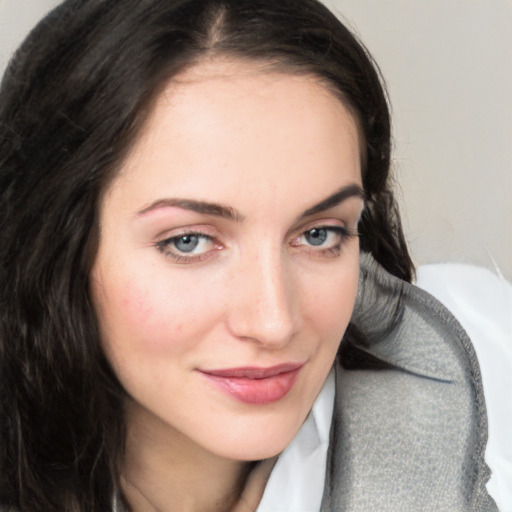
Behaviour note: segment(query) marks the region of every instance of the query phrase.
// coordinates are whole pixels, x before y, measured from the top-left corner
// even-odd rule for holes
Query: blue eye
[[[331,257],[338,256],[341,252],[343,244],[351,237],[358,236],[357,233],[341,226],[318,226],[303,232],[299,236],[292,240],[291,245],[298,248],[303,248],[311,254],[319,256]]]
[[[328,230],[323,228],[314,228],[304,233],[304,237],[309,244],[313,246],[319,246],[324,244],[328,238],[329,234]]]
[[[200,237],[195,234],[187,234],[182,236],[172,239],[172,243],[177,250],[181,252],[188,253],[193,252],[198,246],[200,241]]]
[[[160,252],[180,263],[186,263],[194,261],[200,261],[209,255],[215,248],[215,243],[211,236],[200,233],[185,233],[162,240],[156,243],[156,246]]]

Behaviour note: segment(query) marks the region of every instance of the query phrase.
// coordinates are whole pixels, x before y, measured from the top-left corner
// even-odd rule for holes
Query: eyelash
[[[199,240],[206,240],[215,245],[216,241],[214,237],[201,232],[196,232],[192,231],[182,233],[156,242],[155,246],[161,253],[175,261],[182,264],[199,262],[207,259],[210,255],[210,251],[194,255],[187,255],[184,253],[175,252],[169,249],[174,244],[186,237],[198,237]],[[325,231],[336,234],[339,238],[336,244],[332,247],[315,249],[313,245],[309,245],[309,253],[322,257],[336,257],[341,254],[341,250],[345,242],[354,237],[359,237],[359,232],[339,226],[321,225],[310,228],[304,231],[298,236],[293,239],[291,245],[298,248],[301,244],[294,244],[295,241],[315,231]]]
[[[297,237],[294,240],[298,239],[312,233],[314,231],[325,231],[336,234],[339,237],[337,242],[333,247],[315,249],[313,245],[309,245],[309,253],[323,257],[336,257],[340,255],[344,244],[350,239],[360,235],[356,232],[345,227],[328,225],[321,225],[319,226],[315,226],[303,232]]]
[[[191,231],[192,232],[185,232],[180,234],[157,242],[156,245],[157,249],[163,254],[178,263],[189,263],[202,261],[208,257],[210,251],[203,253],[190,256],[183,253],[175,252],[169,249],[173,244],[186,237],[196,237],[200,240],[207,240],[214,244],[215,240],[213,237],[204,233]]]

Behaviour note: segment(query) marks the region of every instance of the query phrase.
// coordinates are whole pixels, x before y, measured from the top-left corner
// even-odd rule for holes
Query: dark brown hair
[[[358,119],[362,134],[363,183],[368,202],[360,224],[361,247],[393,274],[410,281],[412,269],[390,184],[390,124],[388,106],[377,68],[363,46],[320,2],[309,0],[68,0],[52,12],[35,28],[13,58],[3,78],[0,99],[0,505],[20,511],[109,511],[113,494],[118,492],[118,465],[124,440],[121,387],[103,356],[88,288],[89,271],[96,251],[99,197],[132,145],[158,91],[176,74],[209,55],[266,62],[290,73],[315,74],[336,93]]]

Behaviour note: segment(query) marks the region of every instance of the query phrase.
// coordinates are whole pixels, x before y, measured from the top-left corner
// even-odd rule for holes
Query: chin
[[[238,450],[234,449],[230,449],[218,454],[224,458],[237,461],[248,462],[263,460],[272,458],[282,453],[291,442],[292,438],[288,443],[278,444],[272,443],[272,446],[247,446],[242,447]]]
[[[231,436],[223,435],[223,443],[212,446],[211,450],[218,455],[234,460],[247,461],[253,461],[267,459],[277,456],[287,448],[296,436],[302,425],[307,414],[302,418],[292,422],[289,418],[283,423],[271,418],[263,422],[256,421],[253,425],[249,425],[241,431],[232,432]]]

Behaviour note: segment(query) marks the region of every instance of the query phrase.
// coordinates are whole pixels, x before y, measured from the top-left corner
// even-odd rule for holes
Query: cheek
[[[121,352],[135,351],[144,353],[170,351],[179,352],[198,342],[201,330],[210,324],[216,313],[213,308],[205,308],[205,301],[201,299],[199,291],[185,287],[179,281],[168,279],[161,275],[155,277],[149,273],[143,274],[139,268],[138,272],[120,272],[117,277],[111,273],[107,277],[96,283],[92,291],[105,349],[110,355],[114,350],[122,357]],[[128,280],[123,276],[133,276]],[[184,288],[188,293],[181,292]]]
[[[357,291],[359,271],[359,260],[355,258],[347,265],[342,265],[326,276],[315,286],[310,282],[304,283],[302,295],[308,299],[304,306],[304,316],[320,330],[328,338],[339,342],[344,333],[352,315]]]
[[[131,281],[113,290],[114,296],[120,297],[119,304],[112,300],[116,307],[115,316],[122,324],[128,332],[142,337],[145,346],[149,347],[153,345],[157,346],[170,335],[170,326],[173,325],[174,329],[181,329],[181,324],[177,321],[178,315],[170,315],[168,309],[169,305],[169,299],[162,289],[149,288],[140,283]]]

